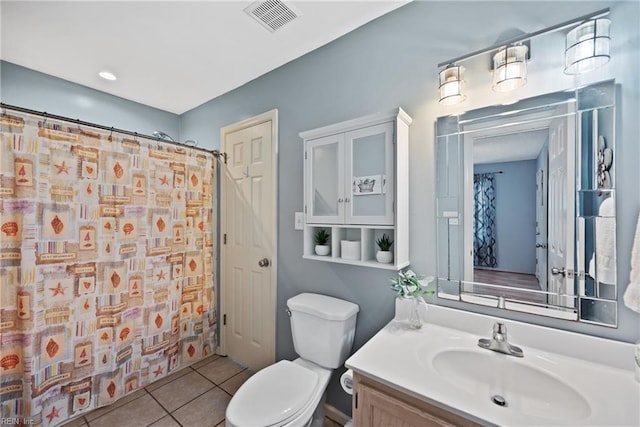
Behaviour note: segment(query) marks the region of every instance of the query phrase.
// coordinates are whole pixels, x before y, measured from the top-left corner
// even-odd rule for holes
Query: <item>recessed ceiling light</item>
[[[114,74],[108,71],[102,71],[98,73],[100,77],[101,77],[106,80],[113,81],[115,81],[117,78]]]

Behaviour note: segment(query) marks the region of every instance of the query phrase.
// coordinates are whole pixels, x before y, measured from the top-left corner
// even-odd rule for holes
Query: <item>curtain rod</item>
[[[217,158],[221,156],[226,159],[226,153],[221,154],[219,150],[211,150],[182,143],[175,141],[170,141],[153,136],[102,125],[61,116],[39,111],[33,110],[4,103],[0,103],[0,107],[3,109],[10,109],[20,112],[52,119],[64,121],[84,126],[88,126],[112,132],[114,132],[131,136],[145,138],[174,145],[191,148],[197,150],[204,151],[211,154]],[[3,110],[3,115],[5,114]]]
[[[451,59],[447,61],[441,62],[437,65],[438,68],[449,65],[454,65],[454,64],[491,51],[520,42],[526,41],[538,36],[566,28],[580,22],[608,15],[610,11],[609,7],[601,10],[585,15],[533,32],[521,35],[496,43],[493,45],[483,49],[478,50],[468,54]]]
[[[482,172],[474,173],[474,175],[492,174],[502,174],[505,172],[500,170],[501,171],[487,172]]]

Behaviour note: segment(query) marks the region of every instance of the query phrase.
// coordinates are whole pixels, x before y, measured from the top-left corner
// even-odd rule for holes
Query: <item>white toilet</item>
[[[226,425],[234,427],[299,427],[311,425],[317,408],[323,412],[320,404],[333,370],[342,366],[351,349],[354,337],[358,305],[340,299],[318,294],[304,293],[291,298],[287,302],[295,351],[300,357],[293,361],[283,360],[265,368],[255,374],[240,387],[231,400],[226,411]],[[318,420],[320,426],[325,420]]]

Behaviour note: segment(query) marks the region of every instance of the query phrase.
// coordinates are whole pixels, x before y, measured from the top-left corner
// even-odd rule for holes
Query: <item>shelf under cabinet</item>
[[[368,261],[350,260],[337,257],[328,256],[308,255],[303,255],[303,259],[306,259],[319,261],[336,263],[359,266],[370,267],[389,270],[396,271],[406,267],[411,263],[405,262],[397,265],[395,264],[388,264],[380,263],[374,260]]]

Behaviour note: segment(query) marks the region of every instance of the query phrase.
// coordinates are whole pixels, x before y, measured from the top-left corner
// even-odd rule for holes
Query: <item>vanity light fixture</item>
[[[566,37],[565,62],[565,67],[564,72],[567,74],[581,74],[595,69],[609,62],[610,58],[610,30],[611,20],[604,18],[586,21],[569,32]]]
[[[527,79],[527,66],[526,62],[529,57],[528,41],[538,36],[572,28],[566,36],[565,63],[564,73],[569,74],[577,74],[589,71],[607,63],[610,59],[609,49],[610,41],[610,20],[605,18],[610,12],[609,7],[533,32],[519,35],[506,40],[502,40],[489,47],[472,52],[437,64],[438,68],[446,67],[439,74],[440,105],[452,105],[462,101],[467,98],[462,92],[462,73],[463,69],[460,63],[480,55],[494,52],[492,57],[493,71],[493,90],[501,92],[510,91],[525,84]]]
[[[528,49],[527,45],[515,45],[502,48],[493,56],[493,83],[492,87],[494,91],[505,92],[513,90],[524,85],[527,80],[527,66],[526,62]]]
[[[449,65],[439,73],[440,104],[445,105],[453,105],[462,102],[466,97],[462,91],[462,82],[463,84],[462,75],[464,70],[463,66]]]

